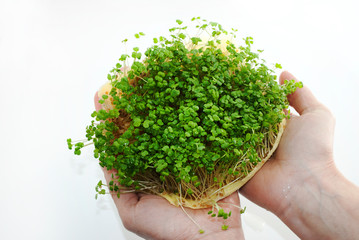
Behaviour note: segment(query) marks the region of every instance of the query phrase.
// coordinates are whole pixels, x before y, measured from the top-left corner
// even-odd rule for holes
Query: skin
[[[291,116],[280,143],[273,157],[263,167],[240,191],[244,196],[275,214],[302,239],[356,239],[359,234],[359,211],[356,206],[359,201],[359,188],[347,180],[336,168],[333,157],[333,140],[335,120],[330,111],[316,99],[309,89],[305,86],[288,97],[290,105],[300,114]],[[281,84],[287,79],[296,79],[290,72],[283,72],[280,77]]]
[[[279,215],[288,207],[288,195],[297,190],[296,188],[309,178],[316,177],[322,175],[329,175],[334,174],[335,165],[333,159],[333,137],[335,121],[330,111],[317,100],[306,86],[288,96],[289,103],[300,115],[292,115],[287,125],[279,145],[274,155],[263,167],[240,191],[242,194],[261,206]],[[283,72],[280,77],[280,83],[287,79],[296,79],[289,72]],[[269,182],[271,184],[264,184]]]
[[[345,179],[335,166],[333,156],[333,140],[335,120],[330,111],[316,99],[309,89],[305,86],[287,97],[291,105],[300,115],[292,115],[288,123],[280,143],[273,157],[262,168],[239,192],[247,198],[275,214],[302,239],[355,239],[359,234],[359,211],[357,207],[359,200],[359,188]],[[239,211],[236,207],[222,206],[227,211],[232,210],[232,216],[226,222],[230,229],[223,231],[218,227],[223,224],[220,219],[207,217],[208,209],[202,210],[185,209],[206,231],[205,234],[198,234],[198,229],[184,213],[181,209],[171,205],[161,197],[131,193],[121,195],[120,199],[113,198],[124,225],[128,229],[147,239],[244,239]],[[221,201],[240,205],[238,194],[235,193]],[[285,71],[281,75],[279,80],[281,84],[286,80],[295,79],[293,75]],[[95,102],[97,110],[101,107],[98,103],[98,98],[96,93]],[[105,175],[108,181],[111,174],[105,170]]]

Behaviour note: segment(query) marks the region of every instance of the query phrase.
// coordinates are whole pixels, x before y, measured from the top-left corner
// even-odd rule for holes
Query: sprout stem
[[[183,211],[187,216],[199,229],[200,231],[202,229],[200,225],[186,212],[181,203],[180,201],[179,204],[179,205]]]

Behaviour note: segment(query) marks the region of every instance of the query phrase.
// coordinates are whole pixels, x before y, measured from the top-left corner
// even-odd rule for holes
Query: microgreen
[[[222,225],[222,230],[227,230],[228,229],[228,225]]]
[[[237,30],[226,31],[220,24],[195,17],[192,21],[198,31],[208,35],[188,35],[187,28],[181,20],[176,21],[177,25],[170,29],[170,37],[160,36],[152,39],[154,44],[142,53],[136,46],[131,54],[122,54],[115,68],[111,70],[107,77],[113,89],[107,94],[101,96],[100,104],[111,101],[112,108],[96,111],[91,115],[94,119],[86,129],[86,140],[94,144],[94,156],[102,167],[117,170],[113,180],[108,186],[110,190],[119,194],[125,189],[159,194],[166,193],[173,193],[185,199],[190,199],[198,201],[205,196],[207,190],[219,189],[237,179],[245,178],[264,156],[261,148],[270,149],[272,142],[268,140],[278,133],[278,127],[282,120],[290,116],[282,110],[288,108],[287,96],[303,85],[291,79],[280,86],[276,81],[275,69],[281,69],[281,65],[276,63],[273,69],[267,67],[259,55],[263,50],[252,51],[253,38],[245,37],[241,45],[235,40]],[[67,143],[69,148],[79,155],[86,144],[68,139]],[[232,215],[219,209],[217,214],[209,211],[209,215],[226,219]],[[95,187],[98,194],[105,194],[102,182]],[[146,34],[139,32],[133,36],[140,39]],[[133,63],[129,68],[128,62],[132,58]],[[226,230],[229,226],[223,225],[221,229]],[[128,67],[122,71],[122,66]],[[129,40],[125,39],[124,44]]]

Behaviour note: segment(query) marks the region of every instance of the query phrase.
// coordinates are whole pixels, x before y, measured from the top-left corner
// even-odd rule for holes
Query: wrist
[[[358,229],[356,224],[359,220],[359,211],[356,210],[356,206],[359,199],[359,189],[345,178],[336,170],[330,171],[323,174],[317,174],[302,180],[302,184],[297,184],[297,187],[292,189],[288,195],[286,206],[277,216],[302,239],[350,239],[359,234]]]

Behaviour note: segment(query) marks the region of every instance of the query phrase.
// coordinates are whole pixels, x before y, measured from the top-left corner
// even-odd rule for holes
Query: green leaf
[[[171,92],[171,96],[174,97],[176,97],[180,95],[180,91],[175,89],[174,88]]]
[[[124,54],[123,53],[119,59],[121,61],[125,61],[129,56],[130,55]]]
[[[182,33],[180,33],[179,36],[181,39],[185,39],[186,37],[186,35]]]
[[[144,129],[145,128],[148,128],[150,123],[150,121],[149,120],[145,120],[143,124]]]
[[[224,214],[224,210],[223,209],[219,209],[218,212],[217,217],[222,217]]]
[[[158,172],[160,172],[168,166],[168,164],[162,160],[161,159],[158,163],[157,167],[156,168],[156,172],[160,173]]]
[[[245,141],[249,141],[251,139],[251,135],[252,134],[248,133],[246,135]]]
[[[202,39],[197,37],[192,37],[191,39],[192,43],[196,45],[200,42],[202,41]]]
[[[177,21],[178,25],[180,25],[184,22],[180,20],[176,20],[176,23]]]
[[[135,127],[139,127],[141,124],[142,120],[140,118],[136,118],[133,120],[133,124]]]
[[[243,207],[245,208],[240,210],[240,214],[242,214],[246,211],[246,207]]]

